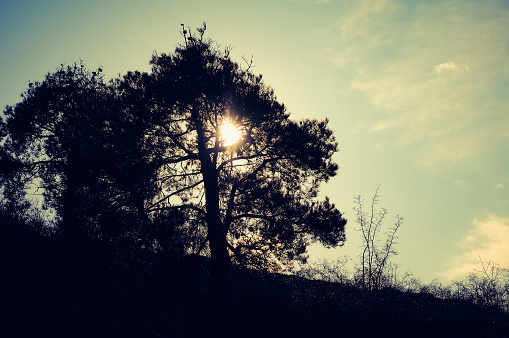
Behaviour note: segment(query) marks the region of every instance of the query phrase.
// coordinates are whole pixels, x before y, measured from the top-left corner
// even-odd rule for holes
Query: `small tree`
[[[362,286],[371,289],[379,289],[383,286],[389,265],[388,263],[391,256],[397,254],[394,248],[397,239],[396,233],[402,224],[404,219],[396,214],[396,221],[393,227],[388,229],[385,234],[385,239],[381,245],[380,240],[380,234],[382,230],[383,223],[388,213],[386,209],[382,208],[378,210],[376,207],[380,196],[378,194],[380,184],[376,190],[372,198],[370,210],[365,212],[364,201],[359,194],[354,201],[356,205],[354,209],[357,214],[356,221],[360,226],[360,230],[363,240],[363,251],[361,255],[360,270],[359,278]]]

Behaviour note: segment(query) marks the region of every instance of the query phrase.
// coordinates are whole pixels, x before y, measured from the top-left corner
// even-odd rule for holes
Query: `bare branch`
[[[189,186],[187,186],[169,194],[170,195],[167,195],[156,202],[152,203],[149,207],[149,209],[156,205],[160,204],[161,203],[166,200],[168,200],[172,197],[181,193],[187,190],[193,189],[194,188],[200,184],[203,183],[203,180],[201,180]]]

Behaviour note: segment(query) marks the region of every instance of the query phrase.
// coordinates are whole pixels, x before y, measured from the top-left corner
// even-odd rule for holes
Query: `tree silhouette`
[[[283,104],[278,102],[272,89],[263,83],[261,75],[256,77],[251,71],[251,62],[244,68],[231,60],[228,47],[223,50],[204,37],[205,27],[193,35],[183,30],[185,42],[177,47],[173,54],[155,54],[152,59],[153,97],[150,129],[147,134],[154,146],[159,147],[160,160],[159,177],[162,189],[152,208],[187,210],[195,227],[205,229],[211,257],[211,285],[214,290],[222,290],[228,283],[230,257],[239,262],[258,267],[276,266],[298,259],[305,260],[305,250],[310,241],[318,240],[328,246],[336,246],[344,241],[344,228],[346,221],[328,198],[320,202],[316,199],[320,182],[325,181],[336,174],[338,166],[332,160],[332,156],[337,150],[337,144],[327,122],[312,120],[292,121]],[[241,140],[229,146],[219,131],[225,123],[233,124],[242,134]]]
[[[98,72],[89,72],[82,63],[69,66],[62,65],[56,72],[48,74],[43,82],[30,83],[27,91],[22,96],[24,100],[13,107],[7,107],[5,111],[7,136],[4,146],[5,152],[15,158],[19,164],[19,169],[10,178],[18,183],[20,191],[29,184],[37,184],[43,191],[46,207],[54,208],[62,218],[61,226],[69,236],[74,237],[82,230],[77,228],[80,206],[79,199],[80,189],[94,165],[102,162],[98,160],[98,149],[105,146],[101,136],[104,130],[101,122],[107,119],[107,113],[109,96],[107,88]]]
[[[14,200],[21,198],[27,188],[31,187],[44,196],[43,207],[56,210],[59,228],[65,237],[77,239],[86,237],[109,238],[117,236],[126,231],[127,224],[144,228],[143,220],[148,219],[139,201],[148,198],[153,171],[148,160],[150,151],[140,144],[144,131],[140,109],[135,109],[139,95],[137,91],[135,100],[130,88],[141,82],[142,74],[131,73],[109,84],[104,82],[101,74],[102,68],[92,72],[81,63],[67,66],[61,65],[54,73],[48,73],[43,82],[30,83],[27,91],[22,94],[23,101],[12,107],[7,107],[4,112],[5,118],[2,125],[2,133],[6,138],[2,148],[1,168],[4,185],[4,197]],[[137,115],[132,115],[134,109]]]
[[[2,148],[0,167],[7,195],[22,194],[30,184],[38,185],[44,197],[44,207],[56,210],[61,231],[69,238],[94,237],[99,239],[124,238],[143,239],[144,246],[179,252],[211,255],[211,287],[216,295],[223,294],[228,285],[231,261],[253,267],[277,271],[292,267],[292,261],[306,261],[306,246],[317,240],[328,246],[342,245],[346,221],[329,199],[318,200],[319,185],[337,173],[337,165],[332,159],[338,145],[326,121],[309,120],[293,121],[270,87],[251,71],[251,61],[243,67],[230,59],[230,48],[222,49],[204,37],[205,26],[193,34],[183,29],[184,43],[177,46],[173,54],[153,54],[151,74],[131,72],[108,83],[102,81],[101,68],[90,72],[82,63],[58,68],[56,72],[48,74],[42,83],[30,83],[21,103],[5,109],[0,134],[6,138]],[[238,140],[227,140],[220,130],[227,124],[241,135]]]

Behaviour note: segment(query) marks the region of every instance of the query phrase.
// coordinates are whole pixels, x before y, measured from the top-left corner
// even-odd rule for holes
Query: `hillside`
[[[0,337],[199,337],[209,335],[212,327],[207,290],[208,259],[196,256],[177,259],[139,252],[135,255],[126,248],[115,252],[98,245],[74,246],[72,250],[52,238],[24,237],[18,240],[14,237],[3,237],[1,250],[0,321]],[[244,337],[337,336],[370,337],[374,336],[409,337],[503,337],[508,336],[509,318],[507,314],[494,309],[485,309],[463,301],[437,299],[429,294],[404,293],[396,290],[368,291],[351,286],[310,280],[293,276],[267,273],[238,268],[234,272],[228,313],[221,326],[223,334]]]

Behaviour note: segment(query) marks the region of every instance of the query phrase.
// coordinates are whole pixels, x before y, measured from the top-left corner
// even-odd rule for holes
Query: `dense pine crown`
[[[188,182],[189,187],[206,175],[204,168],[217,177],[220,217],[224,230],[228,237],[228,247],[238,260],[262,263],[254,257],[262,255],[267,258],[272,255],[290,260],[301,257],[310,235],[322,240],[329,245],[336,245],[344,239],[344,219],[327,200],[324,204],[312,202],[318,191],[318,183],[336,174],[337,166],[330,158],[338,148],[331,131],[327,127],[327,122],[308,121],[294,122],[290,118],[283,105],[278,102],[272,89],[250,71],[250,64],[244,69],[229,58],[229,49],[221,50],[213,47],[213,41],[204,38],[202,30],[199,35],[191,36],[185,34],[186,42],[177,48],[173,55],[154,55],[152,61],[154,77],[157,89],[156,104],[161,115],[156,125],[162,132],[170,130],[170,145],[165,147],[169,158],[176,162],[176,155],[187,164],[183,166],[185,172],[179,172],[180,163],[170,170],[164,171],[163,176],[171,172],[188,177],[194,166],[187,162],[200,161],[201,172],[195,172],[195,181]],[[221,146],[217,135],[221,125],[226,119],[241,128],[244,134],[238,144],[228,147]],[[185,201],[199,200],[203,191],[194,188],[192,198],[185,193]],[[206,157],[200,159],[200,150]]]

